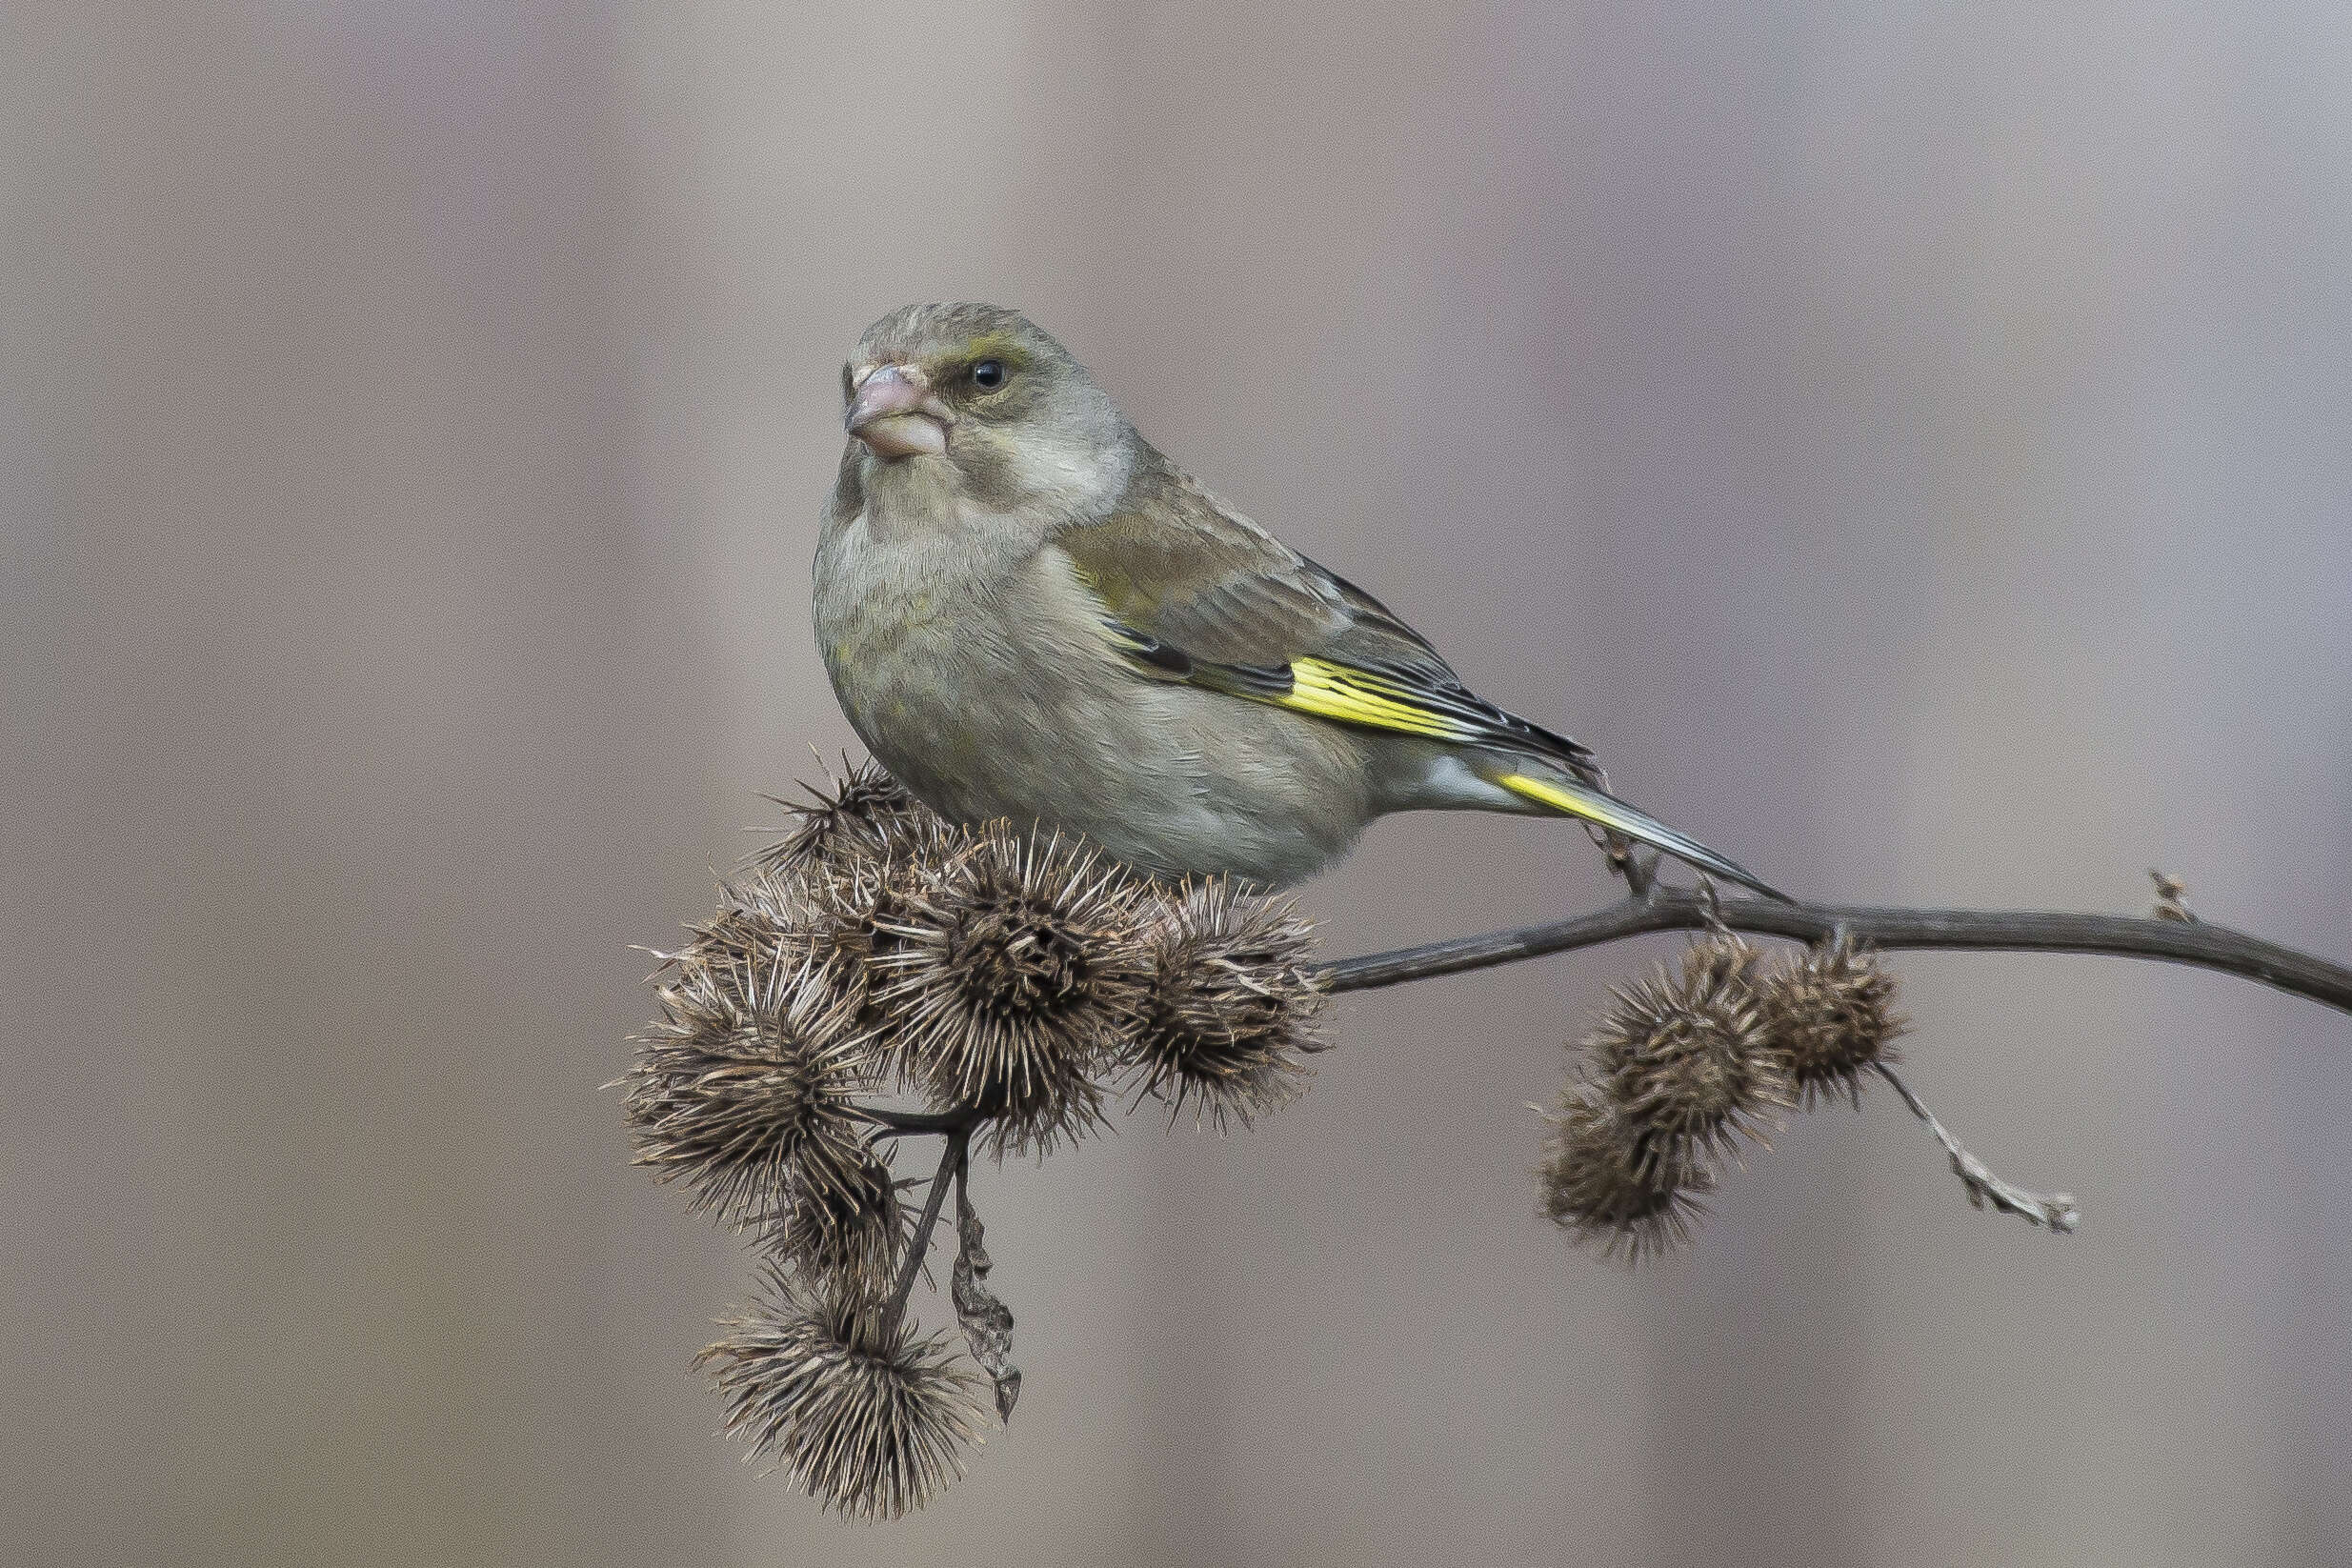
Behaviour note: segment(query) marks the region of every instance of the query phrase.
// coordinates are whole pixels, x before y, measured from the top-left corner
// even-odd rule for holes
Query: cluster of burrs
[[[1617,991],[1607,1015],[1578,1046],[1578,1070],[1561,1095],[1540,1183],[1545,1214],[1574,1234],[1633,1262],[1684,1240],[1723,1169],[1746,1142],[1759,1142],[1783,1112],[1836,1098],[1858,1104],[1864,1075],[1892,1066],[1906,1021],[1892,1010],[1898,984],[1869,952],[1841,937],[1776,959],[1726,931],[1694,940],[1674,969],[1660,963],[1651,975]]]
[[[621,1081],[637,1161],[692,1187],[694,1204],[752,1233],[762,1254],[763,1300],[725,1322],[726,1337],[701,1353],[728,1404],[728,1424],[814,1497],[852,1517],[897,1517],[958,1477],[985,1421],[979,1397],[992,1382],[999,1420],[1010,1417],[1021,1376],[1010,1359],[1011,1313],[986,1285],[989,1263],[969,1190],[972,1152],[1042,1154],[1104,1124],[1114,1102],[1153,1100],[1220,1127],[1279,1105],[1301,1088],[1322,1001],[1310,929],[1289,904],[1217,880],[1160,883],[1127,871],[1082,845],[997,824],[972,831],[946,823],[869,765],[793,806],[794,827],[725,888],[720,909],[663,961],[660,1012]],[[920,1336],[907,1309],[953,1181],[958,1248],[949,1287],[969,1357],[941,1334]],[[935,1175],[902,1179],[891,1156],[907,1138],[929,1135],[945,1144]]]

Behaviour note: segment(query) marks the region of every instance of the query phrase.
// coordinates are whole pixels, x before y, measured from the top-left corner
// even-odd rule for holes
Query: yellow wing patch
[[[1478,738],[1478,730],[1411,700],[1402,685],[1344,666],[1311,657],[1290,663],[1291,690],[1269,699],[1277,704],[1320,717],[1433,738],[1460,741]]]
[[[1495,781],[1514,793],[1569,815],[1587,819],[1604,827],[1646,839],[1653,825],[1644,822],[1639,824],[1590,794],[1575,793],[1555,782],[1525,774],[1514,774],[1498,776]]]

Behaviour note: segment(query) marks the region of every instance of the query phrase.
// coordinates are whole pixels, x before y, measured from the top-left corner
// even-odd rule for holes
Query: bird
[[[908,305],[870,326],[840,372],[847,439],[820,528],[814,566],[814,623],[822,660],[847,719],[873,756],[915,797],[949,820],[975,825],[1002,819],[1081,837],[1119,862],[1156,878],[1222,876],[1269,890],[1294,886],[1343,857],[1374,818],[1406,810],[1460,809],[1574,818],[1774,899],[1784,895],[1730,859],[1611,794],[1589,748],[1474,695],[1428,640],[1370,593],[1291,548],[1207,490],[1149,443],[1063,345],[1014,309],[960,303]]]

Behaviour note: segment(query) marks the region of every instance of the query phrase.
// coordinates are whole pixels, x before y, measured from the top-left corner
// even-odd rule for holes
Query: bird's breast
[[[986,777],[1015,751],[1030,751],[1050,724],[1036,698],[1053,688],[1042,661],[1053,636],[1024,606],[1021,562],[985,530],[895,531],[870,527],[862,516],[829,533],[817,553],[814,619],[821,653],[846,715],[875,756],[921,796],[945,809],[985,811]]]
[[[879,711],[876,705],[904,698],[903,689],[935,680],[956,655],[956,601],[975,596],[975,564],[938,538],[878,539],[861,515],[824,542],[817,556],[814,612],[820,649],[837,692],[854,722]]]
[[[1308,874],[1342,850],[1373,811],[1361,747],[1340,730],[1285,711],[1138,674],[1110,646],[1100,607],[1055,547],[1033,552],[1008,571],[989,558],[863,539],[853,528],[819,553],[816,624],[824,658],[847,716],[874,755],[920,798],[955,820],[1034,819],[1085,836],[1122,860],[1167,875],[1226,872],[1277,884]]]

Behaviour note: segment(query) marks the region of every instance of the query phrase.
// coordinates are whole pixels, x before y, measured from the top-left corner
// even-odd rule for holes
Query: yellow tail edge
[[[1569,816],[1587,820],[1672,854],[1698,869],[1724,878],[1781,902],[1796,902],[1722,855],[1687,835],[1598,791],[1561,780],[1517,773],[1498,774],[1494,781],[1513,793]]]

